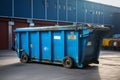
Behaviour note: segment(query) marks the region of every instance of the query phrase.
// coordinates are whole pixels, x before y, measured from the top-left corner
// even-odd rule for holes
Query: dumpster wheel
[[[66,68],[72,68],[74,63],[73,64],[73,59],[67,56],[63,59],[63,66]]]
[[[21,62],[23,63],[27,63],[29,60],[28,55],[24,52],[22,52],[20,59]]]

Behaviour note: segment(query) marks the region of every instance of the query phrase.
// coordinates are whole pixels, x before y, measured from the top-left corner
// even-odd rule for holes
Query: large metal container
[[[16,35],[15,46],[15,48],[17,52],[17,54],[21,61],[22,62],[34,61],[51,63],[56,64],[63,64],[65,68],[70,68],[74,66],[76,66],[82,68],[84,65],[92,63],[99,63],[98,60],[100,47],[100,43],[102,39],[103,35],[101,35],[100,37],[101,31],[100,29],[90,29],[86,28],[83,26],[49,26],[47,27],[43,27],[25,28],[19,28],[14,31]],[[101,33],[103,34],[103,32]],[[100,34],[98,34],[99,32]]]

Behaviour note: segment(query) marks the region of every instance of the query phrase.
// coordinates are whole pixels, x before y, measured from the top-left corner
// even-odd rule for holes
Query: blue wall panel
[[[52,20],[57,20],[57,0],[47,0],[47,19]]]
[[[112,15],[111,8],[108,6],[104,6],[104,24],[111,25],[112,23]]]
[[[107,19],[106,14],[107,16],[106,6],[103,6],[104,12],[103,10],[104,16],[104,24],[108,24],[106,23]]]
[[[77,3],[77,21],[80,22],[84,22],[85,20],[84,21],[85,17],[85,12],[84,1],[78,0]]]
[[[93,8],[94,12],[93,10],[93,23],[99,24],[99,18],[98,14],[99,8],[98,4],[93,4],[94,7]]]
[[[116,25],[112,22],[114,22],[114,13],[120,13],[120,8],[106,5],[100,4],[99,3],[87,2],[85,0],[4,0],[0,0],[0,16],[7,16],[14,17],[29,18],[40,19],[57,20],[62,21],[79,22],[101,24],[112,25]],[[14,12],[14,13],[11,12],[15,11]],[[45,1],[46,1],[46,5],[45,2]],[[76,1],[77,1],[77,5],[76,2]],[[14,5],[13,3],[14,1]]]
[[[31,0],[14,0],[14,4],[15,2],[14,6],[15,8],[14,9],[14,13],[15,17],[22,17],[27,18],[31,18]]]
[[[12,0],[0,0],[0,16],[12,16]]]
[[[93,23],[93,4],[91,2],[87,2],[86,0],[85,5],[85,22],[88,23]]]
[[[45,19],[45,0],[33,0],[33,18],[41,19]]]
[[[114,13],[113,15],[113,19],[114,27],[116,28],[113,28],[113,32],[117,34],[120,34],[120,13]]]
[[[112,7],[114,8],[114,12],[120,13],[120,8],[116,7]]]
[[[104,24],[104,15],[103,11],[104,13],[104,9],[103,5],[99,5],[99,10],[98,14],[99,20],[99,24]]]
[[[116,13],[115,10],[115,8],[111,6],[109,6],[109,10],[110,16],[109,15],[110,21],[110,25],[113,25],[113,21],[114,17],[113,19],[114,15],[112,14]],[[119,12],[118,10],[117,12]]]
[[[68,21],[76,22],[76,0],[67,0],[67,9]]]
[[[62,21],[66,21],[66,0],[59,0],[59,6],[58,4],[59,12],[59,20]]]

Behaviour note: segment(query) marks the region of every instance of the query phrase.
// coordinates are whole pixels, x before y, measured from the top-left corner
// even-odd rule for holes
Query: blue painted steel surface
[[[30,53],[29,51],[30,55],[30,58],[37,59],[35,60],[40,60],[40,54],[37,54],[41,52],[39,51],[40,45],[39,39],[38,35],[39,37],[39,32],[32,32],[28,35],[31,37],[27,38],[31,40],[28,40],[30,44],[30,46],[33,48],[30,48]],[[28,43],[28,45],[29,45],[29,44]],[[31,44],[32,44],[32,45],[31,46]],[[29,49],[29,48],[28,47],[28,49]],[[29,55],[29,54],[28,53],[28,55]]]
[[[53,37],[52,40],[53,38],[53,43],[52,41],[53,45],[53,48],[52,46],[53,50],[53,56],[54,54],[53,58],[53,61],[62,61],[65,55],[64,50],[65,52],[64,48],[65,50],[64,43],[64,37],[65,39],[64,31],[56,31],[58,32],[54,32],[52,33]],[[58,40],[57,38],[58,36]],[[60,38],[61,38],[61,39],[60,40]]]
[[[20,35],[21,34],[19,34],[20,36],[19,37],[19,38],[22,37],[20,43],[19,41],[20,44],[19,45],[21,48],[20,52],[23,48],[24,50],[27,54],[28,56],[29,54],[29,43],[28,38],[29,40],[28,35],[28,33],[24,32]],[[21,44],[22,44],[22,45],[21,46]]]
[[[113,22],[116,28],[113,28],[113,33],[116,34],[120,34],[120,13],[114,13],[113,15],[114,19],[113,17]]]
[[[85,19],[86,17],[85,22],[88,23],[93,23],[93,4],[89,2],[85,2],[84,6],[85,4],[85,17],[86,15]]]
[[[68,21],[76,22],[76,0],[67,0],[67,9]]]
[[[57,20],[57,1],[59,0],[47,0],[47,6],[46,4],[47,8],[47,19],[52,20]]]
[[[16,46],[14,47],[19,48],[16,50],[18,51],[17,54],[17,55],[20,59],[20,54],[19,50],[18,49],[21,49],[20,48],[20,43],[19,39],[20,41],[20,37],[19,33],[16,33],[15,43],[18,43],[14,45]]]
[[[0,15],[3,16],[12,16],[12,0],[0,0]]]
[[[41,60],[47,60],[51,61],[51,54],[52,56],[51,51],[51,33],[48,31],[44,32],[41,32],[40,36],[41,34]]]
[[[114,18],[112,14],[116,13],[120,13],[120,8],[106,5],[101,4],[97,3],[90,2],[83,0],[2,0],[0,2],[0,16],[5,17],[9,17],[7,16],[14,18],[25,18],[23,19],[31,18],[35,20],[37,19],[48,20],[60,21],[75,22],[88,23],[99,24],[103,24],[113,26],[111,25],[115,26],[115,24],[113,22],[113,18]]]
[[[112,25],[112,14],[114,14],[110,11],[112,11],[110,7],[108,6],[104,6],[104,15],[105,13],[104,17],[105,15],[104,20],[104,24]]]
[[[59,6],[58,4],[59,14],[59,21],[66,21],[66,0],[59,0]]]
[[[99,5],[99,24],[104,24],[104,9],[103,5]]]
[[[79,51],[78,47],[79,49],[79,46],[81,46],[86,45],[84,43],[81,45],[79,45],[79,36],[80,34],[77,32],[72,32],[68,31],[70,32],[66,32],[66,43],[65,41],[66,45],[66,55],[68,56],[72,56],[73,60],[77,63],[79,64],[78,54],[80,54]],[[71,35],[75,36],[74,35],[76,36],[76,39],[69,39],[68,36],[72,36]],[[82,59],[81,57],[80,59]],[[80,43],[81,43],[81,42],[80,41]],[[80,48],[80,50],[81,50],[81,49]]]
[[[84,1],[78,0],[77,3],[77,21],[80,22],[85,22],[85,10]]]
[[[98,22],[99,18],[98,14],[99,8],[98,4],[93,4],[94,8],[92,9],[94,10],[93,13],[93,23],[99,24],[99,20]]]
[[[86,43],[87,37],[89,34],[89,30],[88,30],[84,28],[78,28],[76,29],[72,27],[69,31],[69,28],[71,27],[66,27],[64,31],[63,29],[65,28],[56,27],[60,29],[58,30],[48,30],[44,31],[44,30],[39,31],[41,30],[35,31],[34,29],[36,28],[33,28],[33,30],[32,32],[29,28],[24,30],[20,28],[15,30],[16,36],[16,44],[19,45],[15,47],[17,47],[17,53],[19,58],[21,53],[20,51],[24,51],[29,57],[31,60],[40,61],[48,61],[52,63],[59,64],[61,64],[65,56],[68,56],[72,58],[77,65],[78,67],[82,67],[82,61],[84,56],[80,56],[83,55],[84,50]]]
[[[120,8],[115,7],[111,6],[109,6],[101,4],[90,2],[82,0],[4,0],[5,1],[0,1],[0,16],[8,16],[17,17],[26,18],[43,19],[54,20],[63,21],[82,22],[91,23],[100,24],[104,24],[113,25],[112,20],[113,17],[111,16],[113,13],[120,12]],[[75,2],[77,1],[77,3]]]
[[[98,61],[99,50],[98,52],[95,51],[98,50],[96,46],[100,47],[94,43],[94,46],[93,43],[94,41],[90,42],[92,43],[90,44],[88,38],[90,31],[89,33],[89,29],[82,27],[76,27],[75,29],[75,26],[50,26],[52,27],[47,26],[49,27],[45,27],[39,28],[41,27],[27,28],[19,28],[14,31],[16,34],[16,39],[15,43],[17,51],[17,54],[19,58],[23,50],[29,57],[31,61],[39,61],[41,62],[46,61],[50,63],[61,64],[65,56],[68,56],[72,58],[75,64],[79,67],[83,67],[82,65],[85,63],[89,62],[90,63],[94,63],[95,61],[91,59],[96,58],[96,61]],[[91,47],[92,53],[91,51],[89,52],[86,48],[88,45],[88,43],[93,46]],[[92,38],[95,39],[94,37],[90,37]],[[88,58],[88,57],[92,57],[93,58]],[[87,52],[84,51],[87,50]],[[97,57],[96,55],[97,54]]]
[[[14,0],[14,16],[17,17],[31,18],[31,0]]]
[[[40,19],[45,19],[45,0],[33,0],[33,18]]]

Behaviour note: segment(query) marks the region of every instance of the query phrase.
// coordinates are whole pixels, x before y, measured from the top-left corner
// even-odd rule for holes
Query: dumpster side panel
[[[17,52],[17,55],[20,59],[20,50],[19,52],[20,46],[20,33],[16,33],[15,37],[16,36],[15,44],[15,48]]]
[[[53,43],[52,41],[53,45],[53,58],[55,62],[62,62],[62,61],[64,57],[64,31],[57,31],[52,33],[53,37]]]
[[[39,49],[40,51],[39,47],[40,49],[39,42],[40,42],[39,39],[39,32],[30,32],[30,46],[29,44],[30,48],[30,58],[33,60],[40,60],[40,52]]]
[[[20,44],[20,50],[24,51],[29,57],[29,42],[28,38],[29,40],[28,36],[28,32],[21,32],[20,35],[20,39],[21,43],[20,41],[21,46]]]
[[[41,32],[41,49],[42,47],[41,52],[41,60],[50,61],[51,61],[51,55],[52,57],[51,52],[51,32]]]
[[[72,31],[66,31],[66,56],[72,57],[71,58],[75,61],[73,62],[78,63],[78,52],[79,54],[78,46],[78,32]]]

